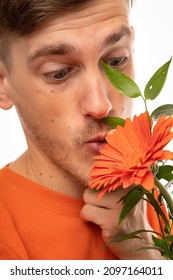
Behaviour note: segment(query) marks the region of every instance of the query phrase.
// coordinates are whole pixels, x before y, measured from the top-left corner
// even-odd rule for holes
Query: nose
[[[91,116],[97,119],[100,119],[106,117],[112,110],[112,104],[109,95],[109,86],[104,76],[104,74],[98,73],[94,75],[92,71],[92,75],[89,75],[87,79],[85,75],[85,84],[83,84],[83,90],[81,91],[85,94],[83,94],[81,103],[82,113],[86,116]]]

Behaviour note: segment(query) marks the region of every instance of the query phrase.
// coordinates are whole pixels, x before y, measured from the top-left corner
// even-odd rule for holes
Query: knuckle
[[[88,220],[90,219],[90,205],[86,204],[85,204],[81,210],[81,213],[80,214],[83,219]]]

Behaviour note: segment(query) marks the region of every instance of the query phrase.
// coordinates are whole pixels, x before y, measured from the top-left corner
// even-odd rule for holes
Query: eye
[[[60,83],[64,81],[70,76],[71,72],[73,72],[74,69],[71,67],[65,67],[67,68],[63,68],[52,72],[44,73],[44,76],[46,79],[47,80],[58,83]]]
[[[128,57],[116,57],[108,59],[105,61],[105,62],[110,65],[110,66],[119,70],[123,70],[126,65],[128,61]]]

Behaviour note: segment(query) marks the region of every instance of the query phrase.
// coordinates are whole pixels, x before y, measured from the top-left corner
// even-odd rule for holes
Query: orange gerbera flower
[[[163,149],[173,138],[173,132],[171,132],[173,125],[173,120],[172,116],[166,118],[166,115],[162,115],[153,128],[151,128],[152,124],[149,120],[148,114],[145,112],[138,116],[134,116],[133,121],[129,119],[126,119],[124,127],[118,126],[116,130],[112,130],[106,137],[107,144],[100,150],[100,155],[95,157],[94,160],[90,176],[90,187],[99,190],[101,187],[100,197],[106,192],[110,192],[120,186],[126,188],[133,184],[136,185],[142,185],[145,189],[150,190],[154,188],[154,176],[151,170],[151,167],[155,166],[156,162],[160,160],[166,160],[173,159],[173,153],[169,151],[164,151]]]

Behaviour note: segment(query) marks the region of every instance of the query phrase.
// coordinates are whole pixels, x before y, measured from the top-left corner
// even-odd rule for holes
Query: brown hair
[[[93,0],[0,0],[0,59],[7,63],[7,57],[10,40],[14,35],[25,36],[30,34],[37,29],[39,25],[48,20],[52,17],[59,14],[72,10],[83,4]],[[132,5],[133,0],[129,1]]]

